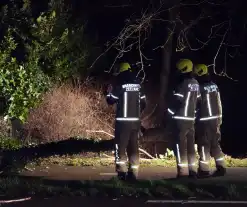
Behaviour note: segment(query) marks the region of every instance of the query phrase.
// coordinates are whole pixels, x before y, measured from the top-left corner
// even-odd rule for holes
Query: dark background
[[[213,78],[220,88],[224,114],[222,128],[222,147],[225,153],[237,155],[245,155],[247,151],[246,146],[246,128],[245,124],[246,110],[246,99],[245,101],[246,88],[244,80],[245,76],[245,58],[247,58],[242,49],[242,55],[232,59],[228,57],[227,68],[229,76],[239,81],[234,81],[225,77],[213,75]],[[132,7],[121,7],[113,8],[102,5],[96,7],[92,13],[89,20],[88,25],[91,31],[97,31],[98,35],[98,40],[102,45],[113,37],[117,36],[119,32],[125,24],[125,19],[132,14],[142,10],[137,5]],[[153,51],[152,49],[157,45],[164,40],[164,24],[163,24],[153,26],[150,39],[144,50],[146,56],[151,59],[152,69],[148,76],[149,80],[153,82],[154,85],[159,83],[159,71],[162,66],[161,64],[162,60],[162,50]],[[174,65],[176,60],[180,58],[191,58],[193,61],[208,64],[212,64],[214,55],[215,55],[219,44],[219,40],[214,40],[207,47],[199,51],[189,51],[181,53],[173,53],[172,64]],[[128,61],[133,62],[140,59],[137,51],[132,51],[127,56]],[[220,71],[224,64],[224,50],[217,59],[217,69]],[[203,32],[203,28],[209,27],[207,24],[211,25],[207,22],[198,29],[197,33]],[[115,53],[109,54],[105,57],[109,60],[114,59],[116,55]],[[236,22],[240,23],[242,18],[246,18],[238,14]],[[240,4],[237,6],[241,7],[241,1],[235,1]],[[222,14],[222,18],[224,18],[224,14]],[[241,44],[244,48],[244,43]]]
[[[245,98],[246,90],[245,82],[246,58],[245,50],[246,44],[245,36],[246,8],[243,0],[215,1],[213,3],[197,6],[185,6],[181,11],[181,16],[189,21],[197,16],[200,11],[205,9],[213,17],[199,23],[192,31],[192,44],[193,42],[193,35],[205,39],[209,33],[211,26],[227,19],[231,19],[232,27],[228,37],[231,44],[241,44],[238,55],[234,58],[227,57],[227,69],[228,75],[239,81],[234,81],[222,76],[213,76],[221,91],[221,95],[223,107],[222,144],[224,152],[239,155],[243,155],[247,153],[246,144],[246,128],[245,124],[246,110],[246,102]],[[117,36],[126,23],[126,21],[130,16],[139,18],[143,12],[148,8],[151,10],[159,5],[159,1],[145,0],[103,0],[99,1],[93,0],[74,0],[69,2],[72,6],[72,20],[79,22],[85,25],[86,33],[93,38],[98,46],[102,51],[106,49],[105,43]],[[148,80],[155,86],[159,86],[159,74],[162,67],[162,50],[154,50],[152,49],[163,43],[166,35],[165,30],[167,25],[162,22],[158,21],[153,23],[150,29],[150,35],[145,44],[144,53],[148,58],[153,59],[148,63],[152,64],[151,69],[147,68]],[[179,58],[188,58],[197,63],[211,64],[219,46],[221,37],[213,39],[206,47],[198,51],[187,50],[181,53],[175,52],[176,42],[175,38],[173,46],[172,69]],[[117,53],[113,49],[98,61],[93,71],[93,75],[102,76],[104,70],[108,68],[112,63]],[[43,1],[33,0],[34,16],[47,8],[47,1]],[[123,57],[124,59],[133,62],[139,61],[139,56],[138,51],[134,49]],[[224,66],[224,50],[222,49],[217,59],[217,69],[221,70]],[[215,7],[214,3],[221,3],[226,2],[225,6],[219,7]],[[234,53],[235,47],[229,47],[229,51]],[[167,14],[165,11],[162,18],[167,18]],[[199,2],[191,0],[186,2]]]

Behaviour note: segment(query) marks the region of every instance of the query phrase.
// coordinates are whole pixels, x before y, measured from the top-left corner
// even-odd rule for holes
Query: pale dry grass
[[[58,87],[53,88],[43,96],[43,101],[39,107],[31,111],[25,128],[27,129],[29,137],[33,137],[43,142],[63,140],[73,137],[99,137],[105,139],[111,138],[110,136],[102,134],[87,132],[87,130],[92,131],[104,130],[109,133],[113,134],[113,129],[114,111],[112,107],[107,106],[105,99],[105,97],[102,92],[102,88],[91,83],[85,83],[75,88],[68,84]]]
[[[4,116],[0,116],[0,137],[9,137],[10,135],[10,129],[11,127],[9,123],[4,120]]]

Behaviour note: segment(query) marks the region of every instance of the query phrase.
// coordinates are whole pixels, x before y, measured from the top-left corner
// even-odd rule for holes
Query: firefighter
[[[216,165],[216,170],[212,176],[224,176],[226,172],[224,157],[224,155],[221,149],[220,144],[221,136],[220,127],[222,123],[222,106],[221,102],[220,93],[218,86],[212,81],[208,72],[208,67],[203,64],[199,64],[194,67],[196,76],[197,74],[197,79],[200,85],[200,90],[201,96],[199,104],[198,119],[198,130],[197,128],[198,136],[198,150],[200,157],[199,162],[198,177],[210,177],[210,155],[214,158]]]
[[[138,136],[140,129],[141,124],[140,117],[141,112],[143,111],[146,105],[146,98],[142,91],[140,83],[132,71],[130,64],[125,62],[120,64],[119,70],[117,74],[117,83],[115,87],[109,86],[106,100],[109,105],[112,105],[116,103],[117,107],[116,111],[115,126],[115,157],[116,171],[118,174],[118,178],[122,180],[136,180],[138,175],[139,161],[139,157]],[[127,157],[125,156],[127,151]],[[128,162],[126,161],[128,156]]]
[[[172,108],[168,108],[168,112],[172,115],[172,119],[174,123],[175,129],[175,147],[177,166],[177,178],[187,176],[189,171],[189,177],[195,178],[197,174],[196,163],[195,141],[194,130],[195,117],[195,113],[197,102],[197,98],[200,96],[199,85],[198,81],[193,77],[193,64],[191,60],[187,59],[181,59],[176,65],[179,76],[175,79],[180,80],[173,94],[172,101],[170,104]]]

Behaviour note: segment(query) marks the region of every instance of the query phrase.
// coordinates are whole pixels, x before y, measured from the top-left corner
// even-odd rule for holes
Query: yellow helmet
[[[120,73],[128,70],[132,68],[131,67],[129,63],[125,62],[121,63],[120,62],[119,73]]]
[[[177,62],[176,66],[178,70],[182,73],[188,73],[193,71],[193,64],[191,60],[187,59],[181,59]]]
[[[198,64],[196,65],[195,66],[194,71],[197,76],[201,76],[209,74],[208,73],[208,67],[204,64]]]

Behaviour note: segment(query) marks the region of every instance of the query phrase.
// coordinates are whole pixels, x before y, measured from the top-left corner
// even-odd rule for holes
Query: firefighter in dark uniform
[[[177,166],[177,177],[182,177],[187,176],[189,171],[189,177],[195,178],[197,174],[196,160],[195,141],[194,125],[195,121],[195,112],[197,104],[197,100],[200,95],[199,87],[199,83],[193,76],[193,64],[191,60],[185,59],[181,59],[176,66],[180,76],[176,78],[180,80],[173,94],[172,102],[170,104],[170,108],[168,108],[168,111],[172,116],[175,128],[174,132],[175,134],[175,147]]]
[[[118,174],[119,179],[123,180],[127,179],[130,180],[134,180],[138,177],[139,159],[138,134],[139,134],[141,123],[140,116],[146,105],[146,97],[142,92],[140,83],[132,71],[129,63],[121,63],[119,68],[119,72],[117,76],[117,83],[115,87],[110,86],[108,90],[107,99],[107,103],[111,105],[116,103],[117,105],[115,123],[115,158],[116,170]],[[128,162],[126,161],[128,156]],[[127,158],[126,155],[126,150],[127,152]]]
[[[198,146],[198,150],[200,157],[199,162],[198,177],[206,177],[210,176],[210,156],[212,156],[215,160],[217,170],[212,174],[215,176],[224,176],[226,172],[225,164],[224,155],[221,149],[220,144],[221,136],[220,127],[222,123],[222,107],[219,88],[215,83],[211,81],[207,66],[203,64],[199,64],[194,67],[196,76],[197,74],[197,79],[200,85],[200,89],[201,97],[199,102],[198,111],[198,127],[197,132],[198,136],[197,140]]]

